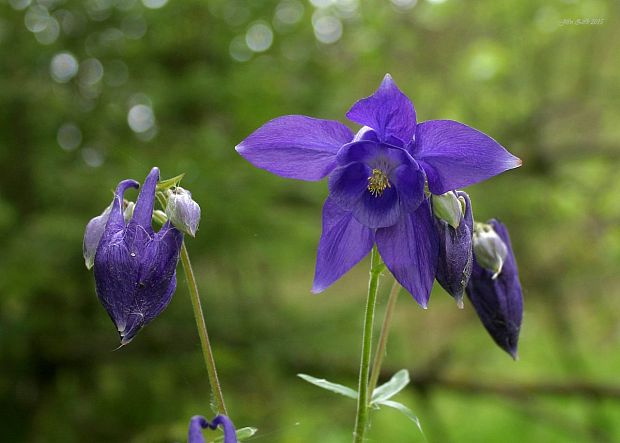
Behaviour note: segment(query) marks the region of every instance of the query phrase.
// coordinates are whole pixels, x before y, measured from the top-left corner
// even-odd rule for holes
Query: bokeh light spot
[[[54,56],[50,64],[50,72],[53,79],[60,83],[65,83],[72,79],[77,73],[79,68],[79,64],[76,58],[71,54],[67,52],[61,52]]]
[[[153,111],[151,107],[143,104],[138,104],[130,108],[127,119],[130,127],[134,132],[139,133],[144,133],[148,131],[154,127],[155,123],[155,117]]]
[[[67,151],[71,151],[76,149],[81,144],[82,138],[82,134],[79,128],[76,124],[72,123],[64,123],[59,129],[57,133],[57,142],[61,148]]]
[[[270,27],[266,23],[260,22],[252,25],[248,30],[245,38],[248,48],[255,52],[263,52],[269,49],[273,42],[273,33]]]
[[[337,42],[342,37],[343,29],[341,20],[336,17],[329,15],[322,15],[313,20],[313,25],[315,37],[321,42],[327,44],[331,44]]]

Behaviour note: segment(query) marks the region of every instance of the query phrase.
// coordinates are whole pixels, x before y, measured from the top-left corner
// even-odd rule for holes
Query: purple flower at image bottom
[[[176,288],[176,268],[184,235],[167,221],[157,233],[152,230],[152,222],[156,185],[159,178],[159,168],[153,168],[145,180],[137,200],[131,219],[125,223],[123,212],[123,199],[125,191],[129,188],[138,188],[139,184],[133,180],[122,180],[117,187],[108,218],[102,233],[96,232],[97,223],[90,222],[85,235],[85,244],[92,243],[94,237],[100,235],[94,258],[94,274],[98,298],[114,322],[121,339],[121,346],[129,343],[141,328],[158,316],[168,305]]]
[[[226,415],[217,415],[210,423],[202,416],[195,415],[191,418],[189,427],[188,438],[188,443],[206,443],[201,429],[211,429],[215,430],[218,426],[222,426],[224,433],[224,443],[237,443],[238,441],[236,437],[236,431],[232,422]]]
[[[309,181],[316,181],[327,177],[329,193],[323,208],[323,231],[319,242],[313,292],[317,293],[326,289],[368,254],[375,243],[385,264],[400,284],[410,292],[421,306],[426,307],[436,272],[439,253],[439,240],[425,189],[425,183],[432,194],[441,194],[479,182],[520,165],[521,161],[484,133],[456,121],[434,120],[418,123],[413,103],[399,90],[388,73],[374,94],[355,103],[347,113],[348,119],[363,126],[355,135],[341,122],[296,115],[278,117],[259,128],[237,146],[236,150],[253,165],[283,177]]]

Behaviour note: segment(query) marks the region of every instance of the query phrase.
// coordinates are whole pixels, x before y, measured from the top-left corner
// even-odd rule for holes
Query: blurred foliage
[[[620,5],[614,0],[474,0],[251,0],[0,0],[0,411],[0,440],[19,442],[184,442],[188,419],[195,414],[210,415],[208,385],[181,271],[176,295],[166,312],[125,348],[112,352],[118,343],[114,328],[96,298],[91,274],[85,270],[80,250],[84,225],[110,202],[112,188],[123,178],[141,179],[157,164],[166,178],[185,172],[183,182],[203,208],[203,222],[197,238],[187,242],[199,275],[207,319],[234,423],[259,427],[252,441],[337,443],[350,440],[355,404],[309,385],[294,376],[301,371],[351,386],[355,384],[368,263],[364,262],[320,297],[309,294],[326,185],[288,181],[251,167],[234,152],[234,146],[263,122],[282,114],[303,114],[341,120],[353,101],[372,92],[387,71],[413,100],[420,120],[451,117],[487,132],[524,160],[524,167],[469,189],[478,219],[499,217],[510,227],[527,298],[519,361],[514,363],[492,343],[469,305],[462,311],[437,287],[427,312],[402,295],[386,357],[387,376],[401,368],[462,379],[506,383],[585,380],[601,384],[615,383],[620,365],[620,174],[620,41]],[[415,410],[431,442],[610,442],[620,440],[620,404],[611,398],[483,395],[421,384],[396,398]],[[422,441],[416,427],[394,410],[376,412],[369,438],[380,443]],[[390,278],[385,277],[379,301],[383,304]]]

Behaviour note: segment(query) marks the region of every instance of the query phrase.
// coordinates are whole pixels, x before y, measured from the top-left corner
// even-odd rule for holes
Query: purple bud
[[[236,437],[236,431],[232,422],[226,415],[217,415],[210,423],[202,416],[197,416],[191,417],[188,435],[188,443],[205,443],[205,440],[202,434],[202,429],[207,429],[207,428],[215,430],[219,426],[223,427],[224,435],[224,443],[237,443],[238,441]]]
[[[154,319],[167,307],[176,288],[176,267],[183,238],[183,234],[166,222],[157,234],[151,228],[156,184],[159,178],[159,169],[153,168],[146,179],[134,208],[132,218],[126,224],[123,212],[123,197],[125,190],[131,187],[138,188],[138,183],[133,180],[123,180],[117,187],[109,216],[94,258],[94,272],[97,294],[101,302],[116,326],[121,338],[121,346],[129,343],[142,327]]]
[[[458,200],[462,199],[465,203],[464,215],[456,229],[442,219],[435,216],[434,221],[439,237],[439,257],[436,278],[441,285],[456,301],[459,308],[463,308],[463,294],[471,275],[473,259],[472,246],[473,218],[469,196],[464,192],[458,191],[454,193]]]
[[[86,227],[83,242],[83,256],[85,260],[85,265],[89,270],[93,267],[96,251],[108,220],[113,205],[109,205],[100,215],[95,217],[90,220]]]
[[[498,345],[516,359],[519,334],[522,320],[523,302],[521,285],[519,279],[517,266],[507,229],[501,222],[494,219],[488,222],[504,244],[507,252],[501,271],[495,279],[493,272],[486,269],[479,264],[476,252],[474,252],[474,263],[471,277],[467,290],[467,294],[483,324],[494,340]]]
[[[174,189],[169,191],[168,201],[166,209],[166,214],[169,220],[177,229],[194,237],[198,228],[201,214],[201,210],[199,206],[192,198],[191,192],[180,187]]]

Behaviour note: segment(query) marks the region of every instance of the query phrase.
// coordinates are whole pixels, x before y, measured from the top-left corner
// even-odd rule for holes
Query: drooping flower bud
[[[505,243],[494,229],[492,225],[481,223],[475,223],[473,235],[473,247],[477,262],[484,268],[494,273],[492,277],[495,280],[502,271],[508,251]]]
[[[447,193],[455,196],[449,201],[464,202],[464,216],[456,229],[443,218],[439,218],[435,209],[435,202],[447,201],[445,199],[433,200],[434,223],[439,237],[439,255],[436,278],[440,285],[456,300],[458,308],[463,308],[463,295],[471,274],[473,261],[472,244],[473,218],[471,205],[469,197],[465,192],[459,191],[453,193]]]
[[[523,304],[522,290],[519,279],[517,266],[507,229],[502,223],[496,220],[492,220],[488,222],[505,245],[507,250],[503,267],[496,279],[491,272],[479,263],[477,252],[474,250],[474,263],[471,278],[467,288],[467,294],[483,324],[495,342],[503,349],[516,359],[519,334],[522,320]]]
[[[97,294],[101,302],[115,324],[121,338],[121,346],[129,343],[142,327],[154,319],[167,307],[176,288],[176,267],[184,235],[167,221],[157,233],[152,230],[152,222],[155,194],[155,187],[159,177],[159,168],[153,168],[145,180],[134,209],[132,218],[126,224],[122,208],[124,192],[131,187],[138,188],[138,183],[133,180],[124,180],[118,185],[106,225],[98,245],[94,259],[94,272]]]
[[[168,201],[166,209],[166,214],[169,220],[177,229],[194,237],[198,228],[201,214],[201,210],[199,206],[192,198],[191,192],[181,187],[177,187],[168,191]]]
[[[95,217],[90,220],[86,227],[83,242],[83,255],[86,267],[90,270],[93,266],[98,245],[102,236],[113,205],[109,205],[100,215]]]
[[[465,209],[465,202],[461,196],[457,195],[457,193],[453,191],[448,192],[440,195],[431,194],[433,213],[436,217],[442,220],[455,229],[458,228],[464,215]]]
[[[218,426],[222,426],[224,433],[224,443],[238,443],[236,435],[236,431],[232,422],[226,415],[217,415],[210,423],[202,416],[196,416],[191,417],[188,435],[188,443],[205,443],[205,440],[202,434],[202,429],[211,429],[215,430]]]

